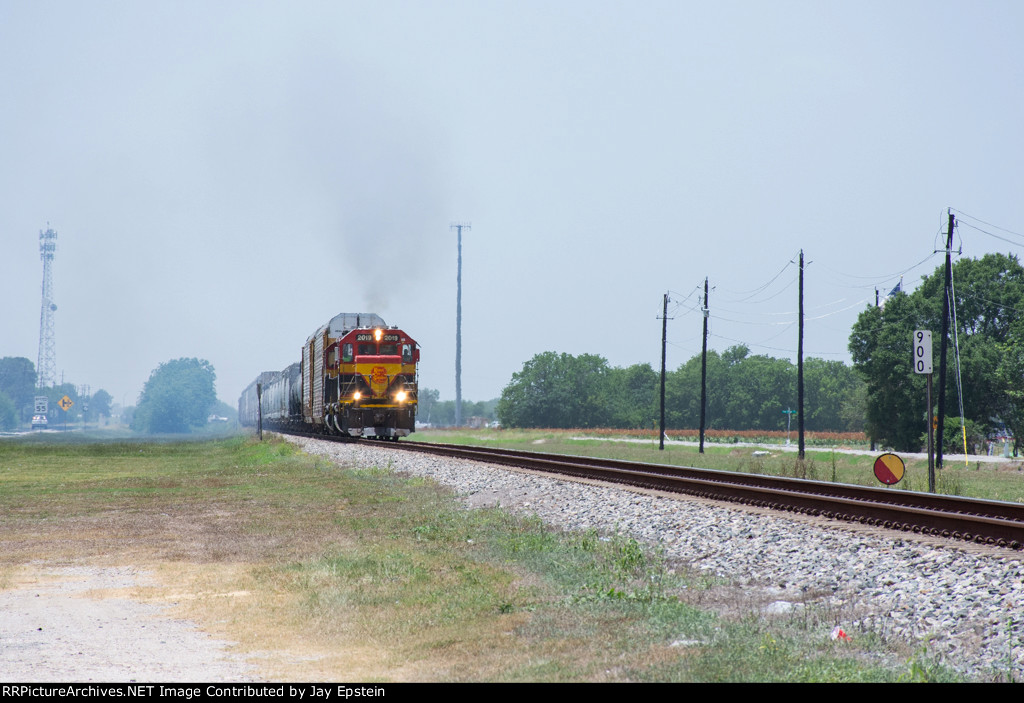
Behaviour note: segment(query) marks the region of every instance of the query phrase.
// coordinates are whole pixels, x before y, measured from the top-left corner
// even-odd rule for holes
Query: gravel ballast
[[[1024,564],[1020,553],[910,537],[900,532],[845,526],[836,522],[736,508],[723,504],[542,477],[489,464],[392,449],[306,439],[290,438],[310,454],[326,457],[343,465],[383,467],[433,479],[454,489],[470,507],[497,505],[518,512],[532,514],[557,527],[572,530],[618,531],[662,548],[667,558],[732,581],[750,592],[749,602],[769,612],[785,612],[815,602],[856,620],[836,623],[853,635],[866,630],[928,646],[928,651],[947,665],[974,676],[1024,678]]]

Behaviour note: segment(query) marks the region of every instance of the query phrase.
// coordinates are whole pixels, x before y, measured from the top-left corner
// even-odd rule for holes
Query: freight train
[[[303,345],[300,361],[282,370],[261,373],[243,392],[239,400],[239,419],[243,426],[256,426],[262,409],[262,423],[271,428],[286,430],[303,428],[319,433],[396,439],[414,432],[417,401],[419,345],[398,327],[389,327],[379,315],[371,313],[341,313],[317,330]]]

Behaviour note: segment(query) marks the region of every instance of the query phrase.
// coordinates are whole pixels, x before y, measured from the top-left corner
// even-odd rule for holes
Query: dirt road
[[[0,591],[0,682],[93,682],[256,681],[255,669],[229,651],[231,643],[214,640],[191,623],[171,617],[167,612],[172,603],[148,602],[144,595],[150,575],[128,568],[30,566],[20,571],[7,590]]]

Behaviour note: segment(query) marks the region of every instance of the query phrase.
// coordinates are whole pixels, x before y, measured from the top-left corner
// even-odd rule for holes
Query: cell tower
[[[56,377],[54,314],[57,308],[52,301],[52,269],[51,265],[55,254],[57,233],[48,227],[45,232],[40,231],[40,253],[43,264],[43,273],[39,347],[37,367],[38,377],[38,384],[40,388],[50,387],[54,385]]]

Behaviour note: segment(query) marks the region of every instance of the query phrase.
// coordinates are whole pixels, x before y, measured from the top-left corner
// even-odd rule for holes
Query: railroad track
[[[404,441],[372,443],[385,447],[468,459],[572,477],[609,482],[813,515],[1019,550],[1024,549],[1024,505],[1018,504],[806,480],[705,469],[490,448]]]

